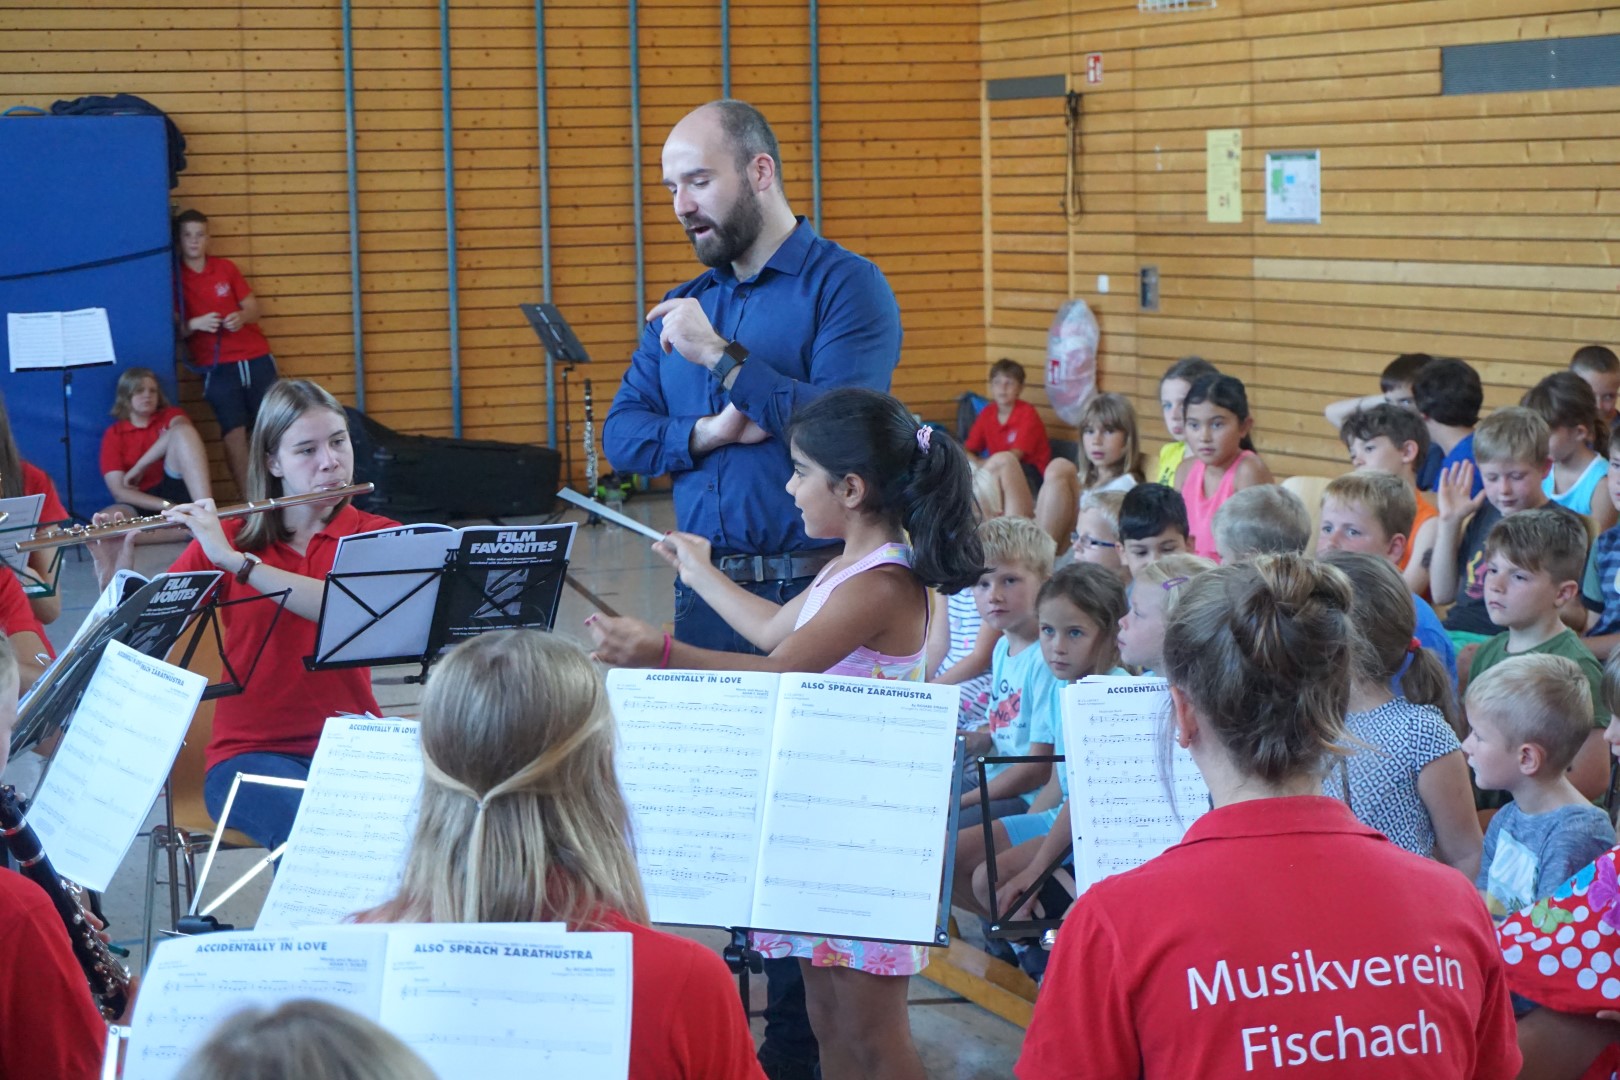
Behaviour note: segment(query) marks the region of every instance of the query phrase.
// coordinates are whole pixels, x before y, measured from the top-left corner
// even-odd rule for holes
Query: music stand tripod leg
[[[747,929],[734,927],[729,929],[733,938],[723,951],[723,957],[729,968],[737,975],[741,1002],[746,1022],[750,1015],[750,973],[763,974],[763,955],[750,946]]]

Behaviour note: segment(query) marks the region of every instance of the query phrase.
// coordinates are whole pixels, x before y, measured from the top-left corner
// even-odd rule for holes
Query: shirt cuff
[[[691,450],[691,442],[692,434],[699,417],[691,416],[671,416],[665,426],[663,451],[664,455],[665,472],[687,471],[693,468],[695,463]]]
[[[782,377],[767,365],[757,361],[749,361],[741,364],[737,371],[735,380],[727,395],[730,402],[756,422],[763,424],[760,419],[765,405]]]

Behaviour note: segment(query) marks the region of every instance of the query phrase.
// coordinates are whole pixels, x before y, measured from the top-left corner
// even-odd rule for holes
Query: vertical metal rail
[[[819,49],[819,9],[818,0],[809,0],[809,80],[813,208],[812,224],[818,232],[822,232],[822,192],[820,60]]]
[[[347,170],[347,188],[349,227],[352,324],[356,408],[365,412],[366,399],[361,276],[361,261],[357,175],[357,141],[352,0],[342,0],[342,27]]]
[[[643,314],[647,309],[645,291],[645,242],[643,214],[641,114],[641,83],[639,67],[639,11],[638,0],[628,0],[628,30],[630,78],[632,185],[634,232],[635,314],[638,338]]]
[[[720,0],[720,5],[721,89],[721,96],[728,99],[732,97],[731,86],[730,0]]]
[[[536,54],[539,186],[543,301],[550,303],[552,299],[553,278],[550,213],[549,156],[549,123],[544,0],[535,0],[534,7],[536,27]],[[553,450],[557,445],[556,383],[554,366],[548,350],[545,375],[547,431],[547,446]]]
[[[462,434],[462,388],[459,335],[459,290],[452,117],[452,99],[449,0],[439,0],[442,99],[448,289],[448,318],[453,435],[459,438]]]

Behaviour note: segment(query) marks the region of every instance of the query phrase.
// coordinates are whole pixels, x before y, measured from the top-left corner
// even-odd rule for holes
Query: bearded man
[[[794,411],[829,389],[851,385],[887,391],[902,346],[898,305],[882,273],[873,263],[819,236],[805,218],[795,216],[784,193],[778,142],[762,113],[742,101],[718,100],[692,111],[671,130],[662,152],[663,181],[696,255],[710,269],[668,293],[646,316],[642,337],[603,426],[604,451],[616,470],[671,476],[678,529],[708,538],[716,566],[750,591],[781,605],[800,593],[841,548],[810,538],[785,485],[792,473],[786,432]],[[812,1075],[816,1048],[804,1013],[796,959],[766,960],[771,1002],[760,1060],[773,1080]],[[695,646],[737,652],[758,651],[677,579],[675,587],[674,637]]]

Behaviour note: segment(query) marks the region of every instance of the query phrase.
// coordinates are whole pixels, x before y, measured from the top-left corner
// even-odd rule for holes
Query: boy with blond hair
[[[1562,656],[1535,654],[1510,657],[1474,680],[1465,698],[1471,729],[1462,746],[1480,790],[1508,792],[1513,800],[1495,813],[1485,834],[1480,873],[1476,883],[1492,915],[1500,919],[1549,895],[1564,881],[1615,844],[1615,832],[1604,811],[1590,804],[1565,773],[1587,742],[1593,703],[1588,683],[1574,662]]]
[[[1317,540],[1318,557],[1333,551],[1357,552],[1381,557],[1399,567],[1412,531],[1418,498],[1408,481],[1390,472],[1364,469],[1335,478],[1324,491]],[[1432,606],[1414,591],[1413,600],[1416,617],[1415,635],[1422,646],[1434,652],[1456,683],[1456,650]]]
[[[980,523],[978,531],[986,569],[972,591],[983,624],[1000,633],[992,654],[990,694],[987,711],[988,733],[992,756],[1019,756],[1051,754],[1050,745],[1029,742],[1033,718],[1057,707],[1058,684],[1039,650],[1036,603],[1040,587],[1051,575],[1056,554],[1055,541],[1030,518],[1003,517]],[[971,787],[962,794],[961,828],[977,835],[976,827],[986,812],[993,818],[1025,811],[1052,771],[1050,762],[990,765],[987,770],[985,788],[977,787],[977,768],[969,769]],[[989,749],[981,739],[973,749],[980,754]]]
[[[1218,556],[1224,565],[1263,554],[1282,553],[1304,554],[1310,542],[1312,529],[1309,512],[1299,497],[1276,484],[1255,485],[1236,492],[1216,510],[1212,525]]]
[[[1480,494],[1472,494],[1476,469],[1472,462],[1458,461],[1444,470],[1439,487],[1439,521],[1430,573],[1431,594],[1435,605],[1453,604],[1444,623],[1458,649],[1484,641],[1500,630],[1487,611],[1484,589],[1486,539],[1497,522],[1510,515],[1547,506],[1549,501],[1541,485],[1551,466],[1549,450],[1550,431],[1545,421],[1530,409],[1517,407],[1500,409],[1478,425],[1473,437],[1473,450],[1484,487]],[[1584,530],[1585,526],[1574,512],[1554,507]]]

